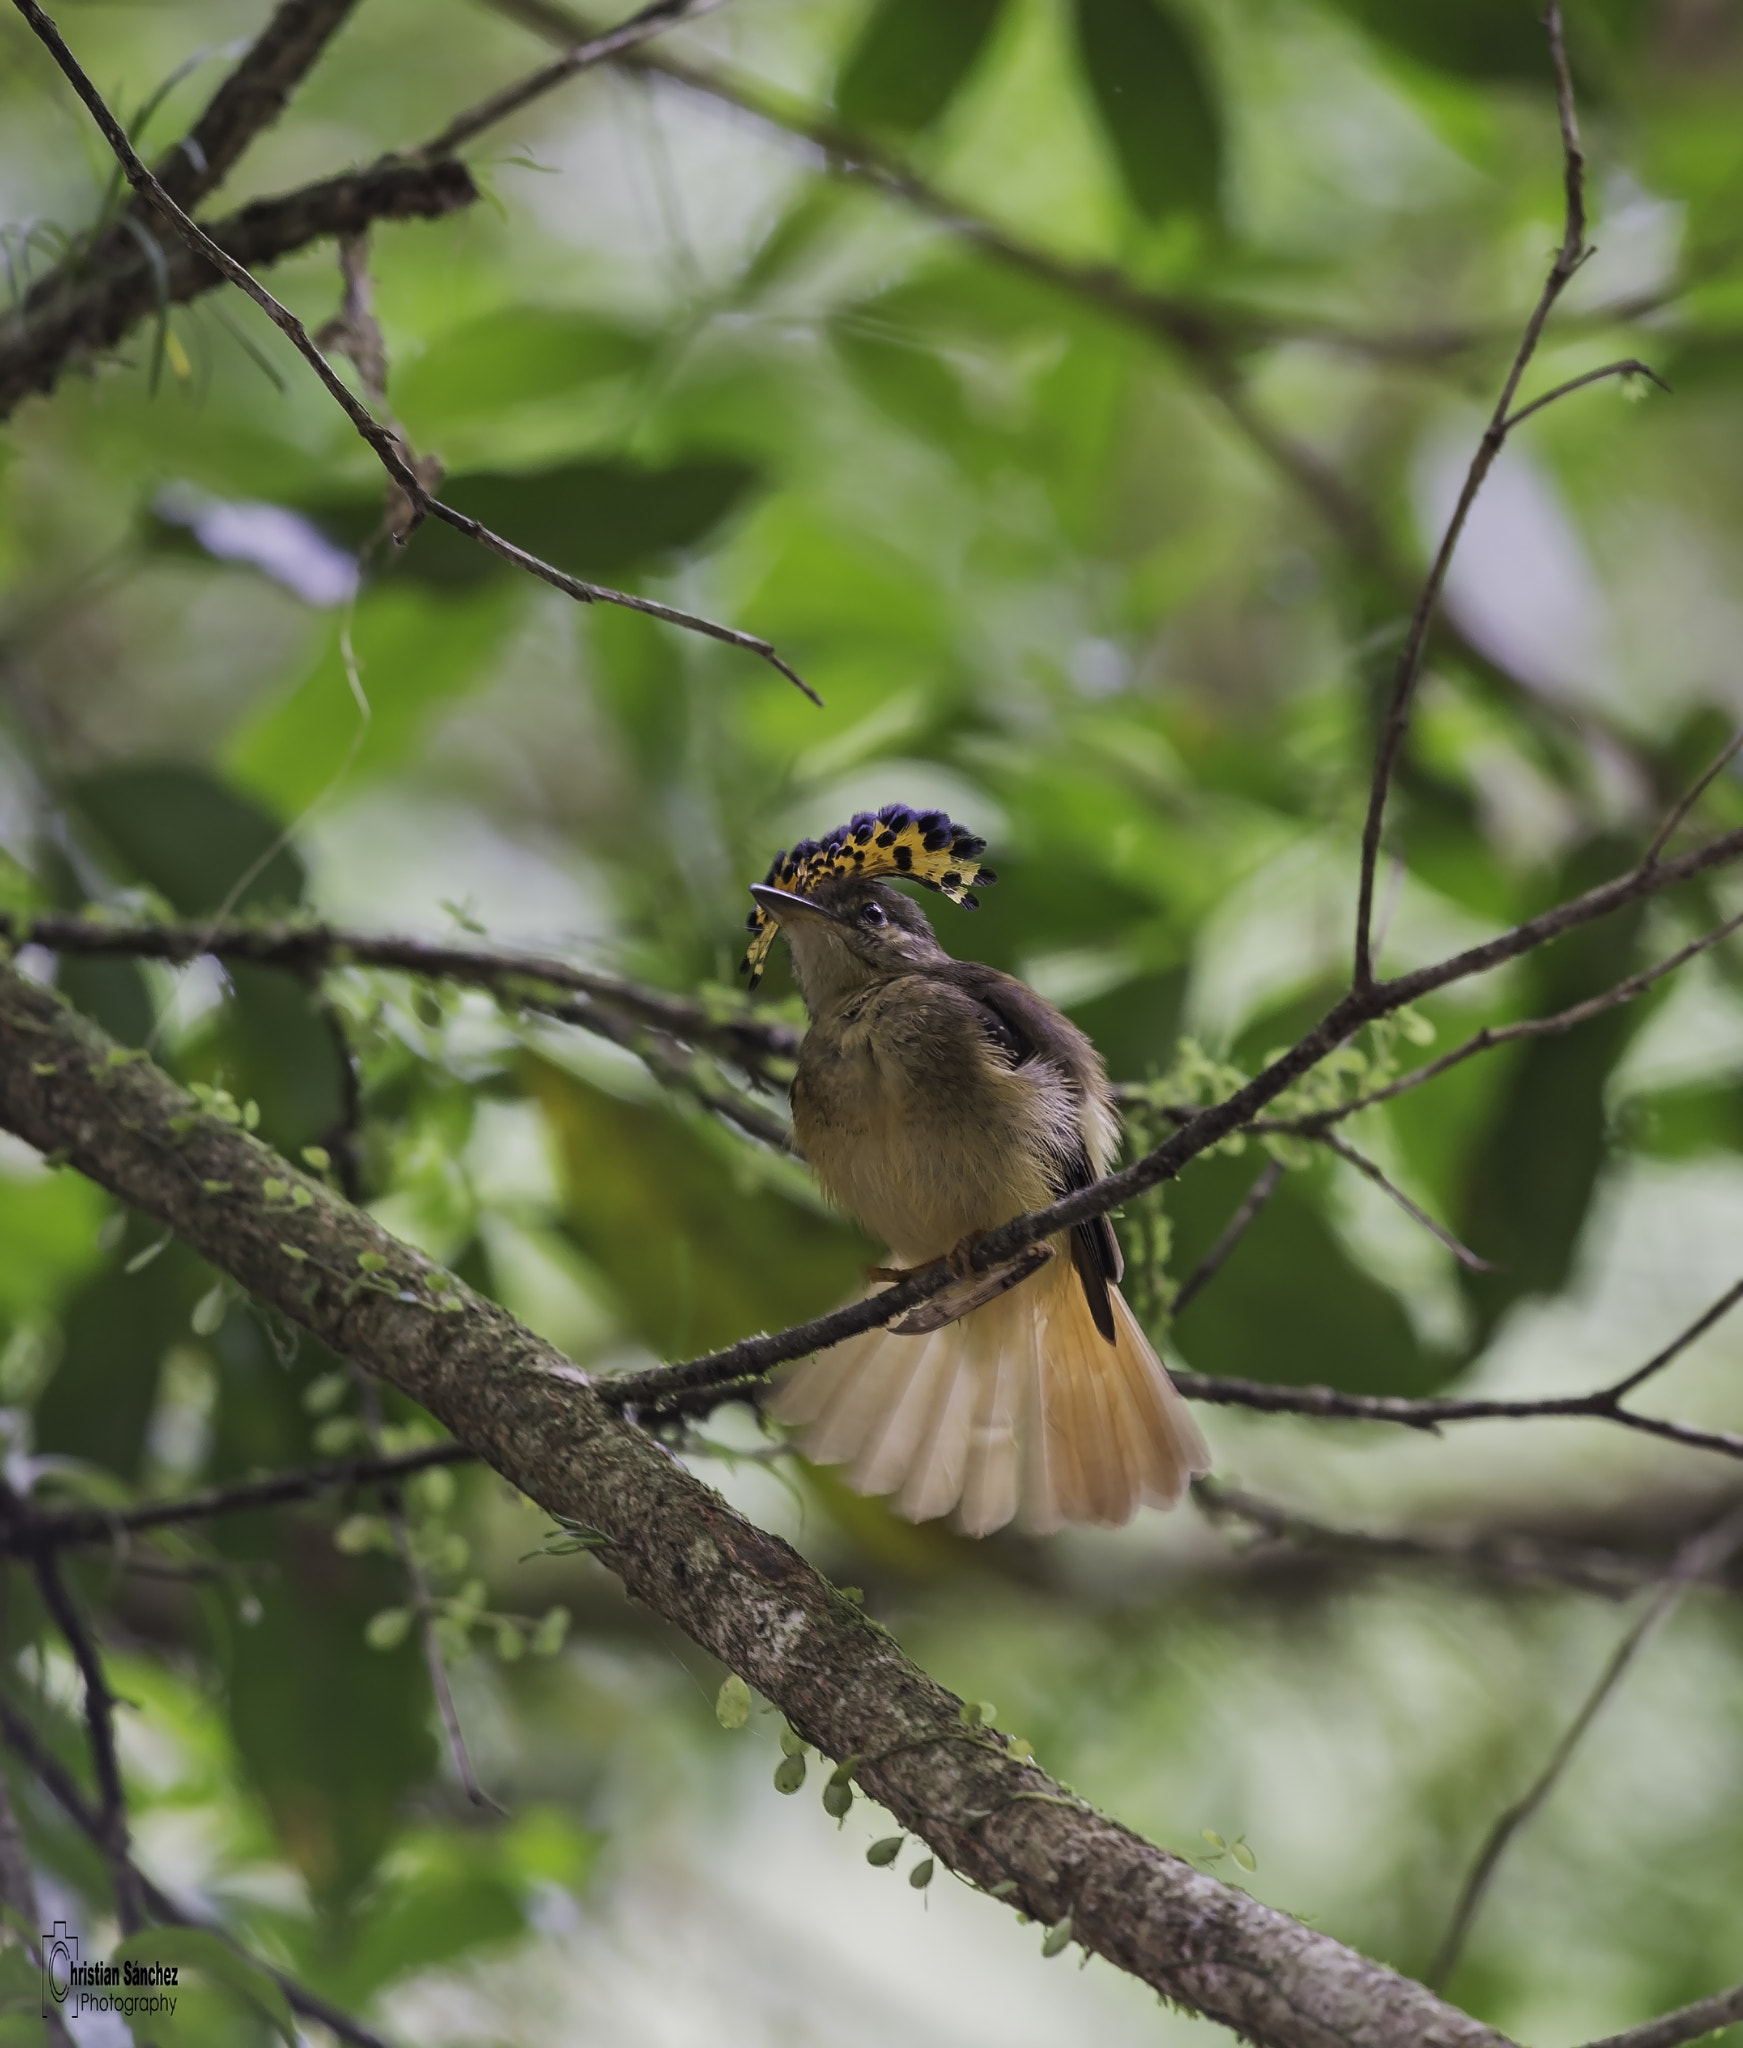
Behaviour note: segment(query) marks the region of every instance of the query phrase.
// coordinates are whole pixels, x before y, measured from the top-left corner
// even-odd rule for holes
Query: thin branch
[[[1496,1268],[1467,1247],[1444,1226],[1439,1223],[1393,1182],[1375,1162],[1330,1131],[1312,1130],[1302,1133],[1344,1160],[1391,1198],[1394,1203],[1445,1247],[1462,1266],[1473,1272],[1494,1272]]]
[[[1587,2044],[1587,2048],[1683,2048],[1683,2044],[1697,2041],[1733,2023],[1743,2021],[1743,1984],[1729,1990],[1673,2011],[1637,2027]]]
[[[62,1634],[82,1675],[88,1740],[99,1794],[96,1840],[103,1849],[110,1868],[118,1922],[124,1935],[135,1933],[143,1922],[137,1875],[130,1862],[126,1800],[115,1743],[114,1724],[115,1698],[109,1688],[102,1659],[87,1625],[67,1589],[52,1547],[38,1546],[31,1560],[46,1607]]]
[[[1596,383],[1614,377],[1644,376],[1668,394],[1671,390],[1669,384],[1645,362],[1633,357],[1605,365],[1564,382],[1515,411],[1500,423],[1500,431],[1505,435],[1537,413],[1569,395]]]
[[[1268,1161],[1251,1185],[1241,1203],[1216,1241],[1180,1287],[1172,1305],[1172,1317],[1177,1320],[1191,1303],[1216,1276],[1281,1184],[1285,1169],[1276,1159]]]
[[[1644,857],[1647,862],[1655,861],[1665,846],[1708,788],[1743,749],[1743,729],[1740,729],[1700,777],[1679,800],[1669,813],[1650,844]]]
[[[54,272],[31,291],[18,318],[0,317],[0,419],[32,393],[49,392],[72,360],[94,358],[115,346],[134,325],[166,305],[190,302],[221,287],[224,275],[203,254],[179,241],[158,249],[147,226],[136,220],[133,227],[147,238],[154,262],[129,234],[98,271],[78,278]],[[236,264],[252,269],[264,267],[321,239],[354,235],[377,221],[441,218],[476,202],[480,193],[465,165],[449,161],[389,163],[341,175],[249,204],[212,224],[205,232]]]
[[[1391,695],[1378,743],[1362,840],[1353,983],[1357,991],[1370,987],[1374,976],[1371,933],[1374,888],[1383,822],[1393,770],[1407,729],[1410,709],[1428,633],[1453,557],[1475,500],[1508,435],[1513,400],[1554,304],[1586,257],[1583,164],[1558,4],[1552,0],[1545,18],[1555,74],[1564,159],[1565,219],[1563,239],[1514,356],[1487,427],[1472,458],[1460,495],[1418,598],[1394,674]]]
[[[240,1956],[277,1983],[295,2012],[319,2023],[352,2048],[391,2048],[385,2039],[246,1948],[223,1925],[180,1906],[130,1863],[130,1875],[152,1917],[162,1924],[198,1928],[216,1935]],[[105,1847],[102,1818],[28,1718],[0,1693],[0,1738],[29,1768],[76,1827],[101,1848]]]
[[[834,1759],[855,1758],[854,1783],[963,1877],[1045,1927],[1070,1916],[1074,1940],[1167,1995],[1270,2048],[1392,2048],[1401,2040],[1435,2040],[1440,2048],[1502,2048],[1501,2037],[1397,1974],[1141,1840],[1017,1758],[996,1731],[966,1728],[961,1706],[785,1543],[754,1526],[600,1401],[598,1387],[521,1324],[461,1284],[432,1290],[429,1259],[223,1119],[207,1114],[147,1058],[127,1056],[93,1025],[18,973],[0,968],[0,1124],[158,1220],[264,1304],[291,1318],[331,1350],[398,1387],[555,1518],[596,1532],[598,1559],[636,1599],[679,1627],[778,1707],[801,1738]],[[269,1178],[307,1196],[294,1204],[264,1191]]]
[[[1425,1981],[1435,1988],[1443,1986],[1455,1968],[1499,1863],[1514,1838],[1532,1819],[1551,1795],[1596,1717],[1620,1683],[1650,1635],[1672,1613],[1690,1587],[1726,1563],[1743,1542],[1743,1507],[1733,1505],[1717,1523],[1685,1543],[1647,1607],[1619,1644],[1533,1784],[1520,1799],[1501,1814],[1490,1831],[1462,1889],[1448,1927]]]
[[[15,0],[15,5],[53,57],[98,126],[135,190],[142,194],[183,239],[260,307],[304,358],[419,516],[435,517],[513,565],[582,603],[605,603],[632,610],[758,656],[818,705],[823,700],[765,639],[659,602],[573,577],[431,495],[399,438],[356,397],[316,346],[302,323],[174,202],[138,157],[125,133],[36,0]]]
[[[1552,1583],[1617,1601],[1662,1578],[1664,1566],[1646,1557],[1512,1529],[1478,1528],[1430,1533],[1380,1532],[1330,1525],[1296,1509],[1207,1477],[1192,1482],[1193,1501],[1213,1524],[1231,1523],[1252,1530],[1261,1543],[1385,1564],[1399,1563],[1471,1569],[1508,1584]],[[1722,1567],[1714,1567],[1708,1582],[1727,1585]]]
[[[624,55],[672,27],[714,11],[725,0],[655,0],[612,30],[579,38],[561,58],[496,93],[460,115],[415,153],[424,159],[452,154],[489,128],[585,70]]]
[[[1412,1071],[1397,1080],[1332,1109],[1294,1123],[1291,1127],[1304,1136],[1421,1086],[1476,1055],[1506,1043],[1562,1034],[1614,1007],[1628,1003],[1690,960],[1720,944],[1743,926],[1742,912],[1650,967],[1602,992],[1551,1016],[1484,1028],[1451,1052]]]
[[[0,940],[78,956],[152,958],[180,965],[207,954],[222,961],[277,966],[307,977],[353,965],[487,989],[508,1007],[530,1010],[591,1030],[635,1050],[634,1027],[641,1026],[678,1041],[708,1047],[744,1071],[762,1079],[768,1062],[796,1057],[800,1035],[793,1027],[748,1008],[733,1011],[581,968],[556,958],[305,923],[279,921],[132,925],[95,917],[49,914],[23,918],[0,913]]]
[[[408,1478],[426,1469],[474,1461],[475,1453],[461,1443],[449,1441],[390,1456],[337,1460],[210,1488],[192,1495],[114,1510],[38,1508],[33,1502],[29,1541],[51,1546],[110,1543],[125,1535],[314,1499],[322,1495]]]

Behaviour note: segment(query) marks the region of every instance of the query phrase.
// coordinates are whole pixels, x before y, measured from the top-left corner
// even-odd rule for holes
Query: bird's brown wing
[[[977,1004],[988,1036],[1017,1067],[1032,1059],[1044,1059],[1069,1081],[1081,1102],[1087,1046],[1080,1033],[1042,998],[1013,978],[977,963],[950,962],[948,978]],[[1116,1324],[1109,1290],[1122,1276],[1123,1261],[1111,1221],[1104,1213],[1074,1227],[1071,1234],[1072,1259],[1098,1331],[1109,1344],[1116,1343]],[[1079,1127],[1075,1146],[1056,1160],[1051,1182],[1058,1197],[1091,1184],[1097,1177]]]

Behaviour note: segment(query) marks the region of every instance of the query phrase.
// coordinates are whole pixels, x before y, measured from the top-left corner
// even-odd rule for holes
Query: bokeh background
[[[473,146],[486,201],[450,221],[379,229],[371,253],[394,412],[459,504],[560,565],[768,634],[828,701],[820,711],[753,657],[540,587],[439,529],[355,562],[381,515],[380,472],[282,339],[238,297],[178,309],[18,410],[0,434],[0,893],[7,907],[210,915],[275,845],[236,907],[524,945],[730,1004],[746,889],[777,847],[885,800],[941,806],[989,839],[1002,880],[974,920],[935,904],[947,945],[1022,974],[1093,1033],[1120,1081],[1259,1062],[1338,991],[1375,713],[1423,565],[1561,230],[1561,163],[1542,27],[1518,0],[737,0],[647,49],[708,79],[600,70]],[[481,1472],[414,1487],[414,1532],[444,1600],[460,1716],[502,1819],[469,1807],[439,1739],[386,1534],[364,1500],[222,1523],[177,1553],[191,1580],[110,1559],[81,1578],[113,1651],[140,1856],[155,1877],[383,2028],[427,2044],[1115,2044],[1222,2039],[1101,1965],[1039,1958],[1039,1932],[942,1876],[924,1895],[861,1857],[880,1825],[773,1792],[774,1717],[721,1729],[714,1669]],[[687,1454],[732,1497],[848,1583],[931,1671],[1029,1737],[1046,1767],[1150,1836],[1405,1971],[1425,1969],[1485,1828],[1537,1771],[1628,1622],[1619,1597],[1737,1488],[1735,1466],[1589,1423],[1473,1424],[1441,1438],[1201,1410],[1222,1478],[1338,1529],[1429,1537],[1439,1561],[1310,1540],[1266,1543],[1191,1506],[1119,1532],[968,1544],[848,1497],[726,1411]],[[1640,354],[1675,390],[1601,384],[1532,420],[1489,482],[1453,575],[1397,794],[1380,910],[1394,970],[1487,934],[1621,867],[1743,711],[1743,16],[1730,0],[1570,0],[1597,253],[1572,285],[1525,392]],[[1735,1279],[1743,1228],[1743,961],[1724,948],[1581,1033],[1495,1054],[1351,1127],[1358,1142],[1498,1271],[1476,1277],[1338,1160],[1300,1159],[1226,1271],[1172,1327],[1166,1305],[1265,1162],[1256,1145],[1207,1159],[1125,1225],[1139,1290],[1171,1356],[1195,1370],[1387,1393],[1583,1391],[1645,1359]],[[628,1053],[469,996],[345,970],[320,1004],[291,977],[26,957],[116,1034],[246,1103],[292,1155],[343,1124],[342,1041],[362,1074],[359,1172],[372,1210],[594,1368],[679,1356],[829,1305],[871,1254],[785,1161],[661,1090]],[[1743,1978],[1743,1627],[1734,1586],[1694,1593],[1640,1661],[1500,1874],[1450,1993],[1519,2040],[1561,2048]],[[14,1482],[114,1502],[355,1449],[367,1425],[334,1361],[286,1346],[179,1248],[9,1142],[0,1151],[0,1377]],[[545,0],[366,0],[221,206],[416,143],[567,33]],[[0,19],[0,216],[15,290],[114,201],[103,146],[18,19]],[[129,119],[197,51],[141,131],[154,151],[184,130],[262,6],[65,3],[63,31]],[[1600,989],[1740,906],[1722,879],[1428,1003],[1404,1060]],[[8,1679],[74,1756],[76,1683],[21,1583],[6,1606]],[[1653,1386],[1654,1411],[1739,1428],[1743,1325],[1717,1330]],[[107,1910],[95,1857],[16,1781],[50,1905],[99,1932]],[[1501,1531],[1623,1560],[1594,1591],[1535,1563],[1480,1569],[1465,1540]],[[315,327],[338,305],[331,249],[287,261],[269,281]],[[819,124],[871,139],[910,190],[844,174]],[[239,2041],[245,2020],[214,2008],[184,2038]],[[800,1018],[782,962],[758,999]],[[390,1404],[391,1442],[432,1432]]]

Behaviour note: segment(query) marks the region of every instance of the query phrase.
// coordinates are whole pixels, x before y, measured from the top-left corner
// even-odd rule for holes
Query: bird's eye
[[[886,912],[877,902],[867,902],[860,911],[860,921],[865,925],[874,927],[883,926],[887,921]]]

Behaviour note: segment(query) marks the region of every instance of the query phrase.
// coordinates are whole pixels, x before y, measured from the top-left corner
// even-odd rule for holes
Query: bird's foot
[[[960,1281],[974,1272],[973,1253],[985,1233],[969,1232],[947,1253],[942,1255],[953,1278]],[[876,1265],[865,1268],[865,1277],[874,1282],[898,1283],[926,1270],[935,1261],[929,1260],[908,1268]]]

